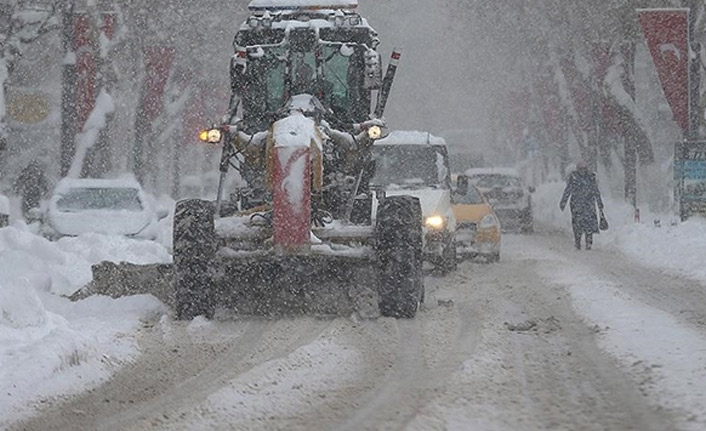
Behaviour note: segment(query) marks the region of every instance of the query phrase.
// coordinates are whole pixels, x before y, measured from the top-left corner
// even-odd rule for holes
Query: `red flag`
[[[77,129],[80,131],[94,108],[96,87],[96,63],[94,43],[95,37],[90,15],[86,13],[77,13],[74,17],[74,32],[73,49],[76,55],[76,107]]]
[[[676,122],[681,126],[684,131],[688,131],[689,117],[689,101],[688,78],[689,70],[688,31],[688,9],[637,9],[638,17],[666,97],[671,108]]]
[[[154,121],[161,112],[163,107],[162,99],[172,66],[175,54],[174,48],[169,46],[150,46],[145,49],[146,85],[146,90],[143,95],[143,113],[147,118],[149,122]]]

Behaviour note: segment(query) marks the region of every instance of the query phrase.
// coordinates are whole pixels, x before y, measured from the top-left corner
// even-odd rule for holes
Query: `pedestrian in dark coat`
[[[37,160],[33,160],[23,169],[13,185],[13,191],[22,197],[22,211],[26,220],[30,221],[30,216],[29,211],[34,208],[38,208],[41,200],[48,193],[48,183],[44,172],[44,168]]]
[[[560,202],[560,209],[563,211],[569,198],[572,218],[572,225],[576,248],[581,250],[581,241],[582,235],[585,235],[585,245],[587,250],[591,249],[593,241],[593,234],[599,233],[598,217],[596,210],[596,205],[601,212],[604,207],[598,187],[595,173],[589,171],[584,162],[579,162],[575,171],[570,174],[567,184]]]

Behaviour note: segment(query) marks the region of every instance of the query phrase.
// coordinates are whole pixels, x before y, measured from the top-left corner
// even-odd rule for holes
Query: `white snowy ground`
[[[0,230],[0,426],[27,413],[31,404],[41,402],[42,398],[58,394],[79,392],[109,376],[120,364],[137,354],[134,336],[141,319],[166,312],[163,304],[150,295],[116,299],[97,297],[74,303],[64,297],[73,293],[91,280],[91,265],[104,260],[140,263],[168,262],[172,259],[164,247],[154,242],[131,240],[120,237],[88,235],[51,242],[34,234],[28,226],[16,222],[11,226]]]

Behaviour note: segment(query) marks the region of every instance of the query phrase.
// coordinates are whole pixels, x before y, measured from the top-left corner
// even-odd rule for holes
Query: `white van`
[[[451,196],[452,188],[450,175],[448,151],[444,140],[427,132],[413,131],[394,131],[387,137],[376,142],[373,148],[373,156],[375,163],[375,172],[371,182],[371,187],[384,189],[386,196],[407,195],[417,197],[420,201],[423,215],[424,245],[424,258],[445,272],[456,269],[456,248],[454,242],[456,223],[451,204]]]

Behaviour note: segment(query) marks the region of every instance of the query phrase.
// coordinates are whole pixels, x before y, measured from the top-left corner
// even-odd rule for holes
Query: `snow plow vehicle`
[[[245,314],[340,313],[373,305],[383,316],[413,318],[424,295],[422,268],[422,210],[418,199],[411,196],[389,196],[369,185],[375,169],[371,154],[374,141],[384,136],[386,127],[382,118],[400,55],[395,51],[383,79],[377,34],[357,12],[357,0],[254,0],[249,4],[250,16],[236,34],[230,72],[232,92],[230,107],[221,123],[201,132],[201,141],[222,146],[219,187],[215,202],[190,198],[176,203],[173,231],[174,289],[176,316],[183,320],[199,315],[212,316],[217,306]],[[226,175],[233,168],[242,178],[241,186],[228,188]]]

